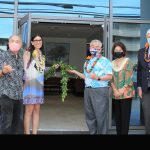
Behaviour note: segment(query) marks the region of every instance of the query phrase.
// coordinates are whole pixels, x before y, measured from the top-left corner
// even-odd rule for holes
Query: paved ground
[[[39,134],[89,134],[87,126],[85,120],[83,102],[83,97],[79,96],[79,97],[72,95],[68,95],[68,96],[64,103],[63,101],[62,103],[61,98],[59,95],[53,95],[49,96],[46,96],[45,99],[45,103],[41,108],[40,125],[39,130]],[[136,126],[140,125],[140,110],[139,106],[140,102],[139,100],[133,100],[132,106],[131,119],[130,124],[134,126]],[[144,134],[144,130],[143,129],[141,130],[130,130],[129,134]],[[116,134],[116,130],[114,128],[107,133],[111,135]]]

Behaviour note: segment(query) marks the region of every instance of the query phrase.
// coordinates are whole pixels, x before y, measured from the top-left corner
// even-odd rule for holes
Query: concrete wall
[[[86,54],[86,39],[78,38],[57,38],[47,37],[43,37],[44,41],[44,44],[46,44],[46,42],[50,42],[63,43],[70,43],[70,49],[69,60],[69,64],[72,65],[76,66],[79,71],[83,71],[83,65],[85,60]]]

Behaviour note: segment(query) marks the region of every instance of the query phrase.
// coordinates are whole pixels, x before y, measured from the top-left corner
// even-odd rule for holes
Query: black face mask
[[[115,60],[116,58],[120,58],[123,57],[123,52],[114,52],[114,56]]]

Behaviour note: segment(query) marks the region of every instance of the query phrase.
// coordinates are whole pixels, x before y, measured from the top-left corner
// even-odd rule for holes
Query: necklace
[[[33,53],[33,57],[35,61],[36,65],[36,69],[40,72],[43,72],[45,67],[45,59],[44,55],[42,55],[40,51],[34,50]]]
[[[115,60],[114,62],[116,63],[114,63],[116,67],[120,67],[122,64],[123,59],[124,61],[124,57],[116,59]]]
[[[96,64],[100,58],[102,56],[97,57],[95,61],[93,63],[90,69],[88,71],[87,69],[89,62],[91,58],[91,56],[88,56],[86,59],[86,61],[85,68],[84,68],[87,73],[90,73],[93,69]]]
[[[146,62],[150,62],[150,59],[148,57],[148,52],[149,44],[147,43],[145,44],[144,55],[144,59]]]
[[[128,60],[128,58],[123,58],[121,61],[117,62],[115,61],[117,60],[112,61],[113,70],[117,72],[123,69]]]

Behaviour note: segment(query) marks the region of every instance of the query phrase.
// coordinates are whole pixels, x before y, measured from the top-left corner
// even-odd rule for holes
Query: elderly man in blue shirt
[[[102,42],[96,39],[90,42],[90,50],[91,56],[88,56],[85,62],[84,67],[84,73],[81,73],[76,70],[69,70],[68,72],[76,74],[76,75],[85,80],[84,100],[84,105],[86,118],[86,122],[90,132],[90,134],[106,134],[107,132],[107,114],[108,110],[109,94],[109,82],[112,78],[112,66],[110,60],[109,60],[101,54],[102,48]]]

